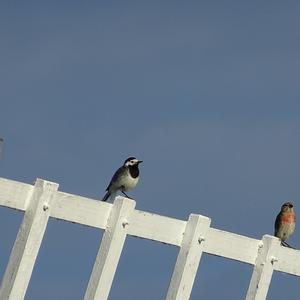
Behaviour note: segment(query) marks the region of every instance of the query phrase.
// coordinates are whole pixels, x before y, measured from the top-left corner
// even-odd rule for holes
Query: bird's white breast
[[[121,180],[120,181],[120,185],[124,187],[124,189],[123,189],[125,192],[129,190],[134,188],[137,184],[139,179],[139,177],[135,178],[131,177],[129,173],[129,171],[128,169],[126,176],[122,176]]]

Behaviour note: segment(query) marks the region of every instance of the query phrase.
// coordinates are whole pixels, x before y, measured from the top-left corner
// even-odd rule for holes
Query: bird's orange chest
[[[281,218],[281,222],[288,223],[292,223],[296,221],[296,217],[295,214],[291,213],[285,213],[287,214],[283,214]]]

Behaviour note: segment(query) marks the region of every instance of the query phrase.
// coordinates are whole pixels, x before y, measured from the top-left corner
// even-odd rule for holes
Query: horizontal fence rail
[[[220,230],[210,227],[210,219],[202,215],[191,214],[188,221],[167,217],[135,209],[135,201],[124,197],[117,197],[113,204],[58,191],[58,184],[39,179],[32,185],[0,178],[0,206],[24,211],[24,216],[12,250],[0,288],[0,299],[20,300],[24,299],[38,252],[50,217],[105,230],[87,287],[84,300],[107,299],[127,235],[134,236],[180,247],[179,252],[166,297],[167,300],[184,300],[189,299],[201,257],[202,253],[206,253],[219,256],[253,265],[253,271],[246,296],[247,300],[262,300],[266,299],[273,271],[280,271],[300,277],[300,251],[281,246],[279,240],[272,236],[266,235],[260,240]]]

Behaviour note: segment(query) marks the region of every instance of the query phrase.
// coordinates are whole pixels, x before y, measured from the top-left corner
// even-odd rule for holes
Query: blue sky
[[[1,161],[0,177],[31,183],[38,177],[60,183],[60,190],[93,198],[100,199],[113,173],[128,156],[134,155],[145,162],[141,166],[141,177],[138,187],[130,193],[136,200],[138,209],[187,220],[189,213],[199,213],[212,218],[212,226],[256,238],[273,233],[274,220],[282,203],[290,199],[298,210],[300,163],[300,104],[299,100],[300,84],[300,4],[296,1],[249,2],[235,1],[191,1],[184,4],[178,1],[92,1],[83,3],[79,1],[27,1],[23,3],[12,1],[0,3],[0,79],[1,85],[0,136],[5,138],[4,154]],[[51,219],[27,294],[26,300],[82,299],[102,233],[96,230]],[[175,261],[179,249],[129,237],[126,243],[109,299],[163,299],[165,294]],[[251,276],[251,266],[204,254],[197,276],[191,299],[243,299]],[[0,233],[2,235],[0,269],[2,275],[22,217],[17,211],[0,208]],[[272,281],[268,299],[279,300],[298,295],[299,278],[275,273]],[[299,249],[298,229],[289,242]]]

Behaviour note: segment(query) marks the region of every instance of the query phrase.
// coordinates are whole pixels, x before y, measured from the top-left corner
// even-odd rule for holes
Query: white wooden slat
[[[249,286],[246,297],[246,300],[264,300],[266,299],[273,272],[274,266],[278,260],[278,251],[280,247],[280,243],[279,239],[269,235],[264,235],[260,246]]]
[[[260,242],[260,240],[255,239],[240,235],[228,232],[213,228],[209,228],[207,235],[207,241],[204,245],[204,252],[214,255],[220,256],[231,259],[251,264],[254,264],[256,259],[258,246]]]
[[[157,241],[173,245],[179,246],[181,245],[183,236],[187,222],[180,220],[155,214],[137,210],[134,210],[132,214],[131,221],[132,226],[128,230],[128,234],[131,235],[143,238]]]
[[[24,211],[26,206],[26,202],[29,197],[30,197],[33,189],[33,186],[28,184],[22,183],[16,181],[10,180],[4,178],[0,178],[0,202],[1,206],[3,206]]]
[[[57,192],[55,196],[55,204],[51,212],[51,217],[80,224],[103,229],[106,227],[107,221],[113,204],[105,202],[84,197],[61,192]]]
[[[185,232],[172,276],[166,299],[167,300],[185,300],[189,299],[198,267],[201,257],[203,249],[203,245],[207,237],[207,232],[211,222],[209,218],[199,215],[191,214],[187,223]]]
[[[118,196],[114,202],[108,220],[107,224],[94,265],[85,295],[84,300],[95,300],[97,299],[106,300],[108,297],[114,276],[125,241],[128,228],[131,226],[131,221],[130,216],[135,206],[136,202],[133,200]]]
[[[278,263],[277,261],[275,265],[274,263],[274,270],[289,273],[293,275],[300,276],[300,250],[292,249],[287,247],[281,246],[278,251]]]
[[[20,300],[24,298],[34,265],[42,240],[47,224],[50,213],[53,193],[58,189],[58,184],[38,179],[37,178],[32,195],[28,202],[28,206],[24,215],[23,220],[16,238],[2,282],[0,290],[0,299]]]

